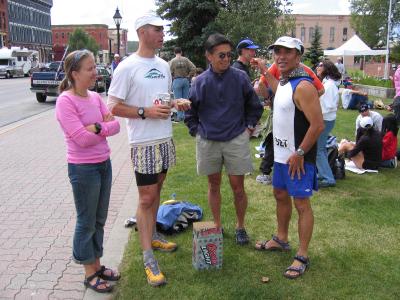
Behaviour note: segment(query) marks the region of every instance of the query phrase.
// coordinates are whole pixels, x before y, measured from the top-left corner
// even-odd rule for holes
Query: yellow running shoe
[[[158,263],[155,259],[152,259],[145,263],[145,271],[147,278],[148,283],[152,286],[154,287],[163,285],[167,283],[165,276],[162,273],[159,268]]]
[[[158,250],[166,252],[172,252],[176,250],[177,248],[177,244],[172,242],[170,242],[164,239],[162,235],[159,233],[157,232],[153,234],[152,245],[153,250]]]

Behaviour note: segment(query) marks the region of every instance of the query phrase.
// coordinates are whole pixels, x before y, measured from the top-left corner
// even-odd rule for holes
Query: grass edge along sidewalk
[[[296,250],[289,253],[270,253],[254,250],[254,242],[258,239],[269,239],[276,229],[275,203],[271,186],[261,185],[255,181],[260,160],[254,159],[255,172],[250,176],[246,176],[245,185],[249,200],[246,221],[251,243],[246,246],[237,246],[234,241],[235,218],[234,214],[233,199],[226,176],[224,175],[221,189],[222,201],[222,218],[224,229],[224,248],[223,269],[215,271],[195,271],[191,264],[192,246],[192,228],[190,227],[183,233],[168,237],[180,245],[175,253],[155,253],[168,282],[163,288],[152,288],[146,282],[137,232],[132,231],[120,268],[123,276],[117,287],[115,299],[295,299],[398,299],[400,295],[399,253],[400,211],[400,198],[399,193],[400,169],[383,169],[377,174],[358,175],[347,172],[344,180],[338,181],[335,188],[322,189],[313,196],[312,201],[315,219],[314,233],[310,246],[311,267],[302,278],[290,281],[282,276],[283,272],[291,263]],[[167,200],[172,193],[177,193],[177,200],[187,200],[201,206],[204,210],[204,221],[213,219],[207,203],[207,182],[205,177],[197,176],[195,158],[195,140],[188,135],[187,128],[181,124],[174,124],[174,138],[177,150],[177,166],[169,170],[162,194],[162,200]],[[339,109],[333,134],[339,139],[343,138],[354,139],[355,118],[358,112]],[[297,223],[297,214],[293,212],[289,232],[289,239],[294,250],[298,248]],[[261,283],[261,276],[269,276],[270,283]],[[255,145],[259,144],[260,139],[252,140],[252,152]]]

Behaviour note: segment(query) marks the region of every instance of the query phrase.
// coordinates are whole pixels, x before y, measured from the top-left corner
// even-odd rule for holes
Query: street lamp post
[[[389,70],[388,66],[389,62],[389,50],[390,36],[391,24],[392,6],[392,0],[390,0],[389,4],[388,21],[387,32],[386,51],[387,51],[386,55],[384,73],[384,79],[388,79],[389,78],[388,73],[389,75]]]
[[[118,6],[113,17],[114,21],[116,25],[117,31],[117,53],[120,54],[120,26],[122,19],[122,17],[119,11]]]
[[[112,61],[112,40],[113,39],[109,38],[109,61],[110,65]]]

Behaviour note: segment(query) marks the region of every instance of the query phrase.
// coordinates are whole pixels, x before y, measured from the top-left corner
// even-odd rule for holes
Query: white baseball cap
[[[119,57],[121,56],[117,53],[113,55],[115,56],[113,57]]]
[[[274,44],[271,45],[267,48],[270,50],[274,48],[276,46],[280,46],[291,49],[297,49],[302,55],[304,52],[304,46],[301,40],[299,39],[287,36],[282,36],[276,40]]]
[[[145,25],[162,26],[166,25],[164,21],[159,17],[156,15],[152,13],[147,13],[142,16],[136,19],[135,24],[135,30],[137,30],[141,27]]]
[[[362,117],[360,121],[360,126],[363,128],[368,128],[373,126],[373,121],[371,117],[367,116],[363,117]]]

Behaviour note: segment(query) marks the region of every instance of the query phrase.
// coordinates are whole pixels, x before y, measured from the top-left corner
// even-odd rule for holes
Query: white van
[[[38,52],[34,50],[29,50],[25,48],[15,47],[11,47],[11,49],[3,47],[5,48],[0,49],[0,77],[10,78],[16,76],[29,76],[32,66],[35,62],[35,57],[37,57]]]

